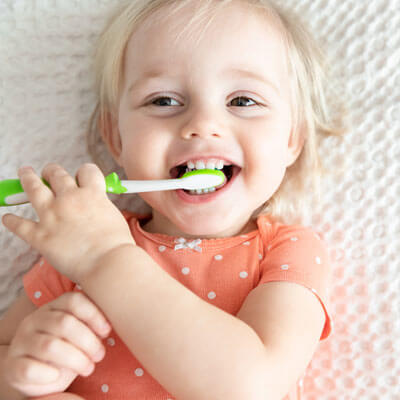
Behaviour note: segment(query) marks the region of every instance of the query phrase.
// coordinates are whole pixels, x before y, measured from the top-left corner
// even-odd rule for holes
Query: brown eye
[[[238,104],[233,104],[233,106],[237,106],[240,107],[245,106],[246,108],[246,102],[248,107],[248,101],[250,101],[254,103],[254,105],[255,105],[259,104],[257,103],[253,100],[249,98],[243,96],[239,96],[232,100],[231,103],[237,102],[236,103]],[[239,101],[236,101],[237,100]]]

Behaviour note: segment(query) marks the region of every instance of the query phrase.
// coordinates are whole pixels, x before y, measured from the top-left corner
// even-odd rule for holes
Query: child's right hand
[[[9,347],[7,355],[4,361],[6,379],[10,385],[28,397],[38,396],[65,391],[79,374],[86,377],[92,373],[95,367],[94,363],[100,361],[105,356],[105,349],[99,337],[106,337],[110,332],[111,328],[101,311],[83,292],[68,292],[39,308],[22,320]],[[106,324],[106,329],[101,328],[102,324]]]

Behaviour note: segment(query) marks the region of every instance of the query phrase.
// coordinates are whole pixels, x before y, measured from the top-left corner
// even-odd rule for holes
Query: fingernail
[[[29,171],[33,171],[33,168],[30,166],[23,166],[21,167],[20,167],[18,171],[21,173],[23,173]]]
[[[95,368],[94,364],[91,364],[87,369],[85,372],[84,376],[88,376],[92,374]]]
[[[103,359],[103,358],[105,355],[105,350],[102,348],[100,351],[95,354],[94,359],[97,363],[98,362]]]
[[[100,328],[100,331],[103,336],[108,335],[111,329],[110,325],[106,323],[104,324],[102,324]]]

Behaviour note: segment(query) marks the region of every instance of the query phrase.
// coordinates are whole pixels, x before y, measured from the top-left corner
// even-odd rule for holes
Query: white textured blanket
[[[321,342],[304,381],[305,400],[400,400],[400,390],[400,109],[400,0],[281,0],[307,20],[317,36],[330,49],[336,60],[335,70],[346,79],[355,127],[340,146],[333,141],[323,144],[322,153],[331,169],[345,159],[349,159],[349,166],[342,180],[328,182],[323,203],[313,205],[313,215],[305,222],[322,232],[325,241],[329,244],[334,265],[331,298],[334,332],[328,340]],[[73,175],[83,162],[90,160],[85,150],[84,131],[94,100],[92,89],[93,78],[89,72],[94,41],[104,24],[108,12],[119,0],[0,0],[0,179],[13,178],[19,166],[32,165],[38,173],[50,161],[59,162]],[[37,255],[29,246],[0,227],[0,316],[7,309],[22,287],[21,277],[31,266]],[[19,215],[35,218],[31,206],[20,206],[17,211]],[[16,208],[0,208],[0,216],[7,212],[15,212]]]

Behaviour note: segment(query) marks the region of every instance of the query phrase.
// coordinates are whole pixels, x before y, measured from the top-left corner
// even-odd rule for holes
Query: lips
[[[213,201],[220,196],[232,186],[236,180],[241,171],[241,168],[237,166],[233,166],[232,171],[232,175],[226,183],[225,185],[211,193],[205,194],[191,194],[187,191],[181,189],[174,191],[180,200],[185,203],[194,204],[200,204],[207,203]]]

